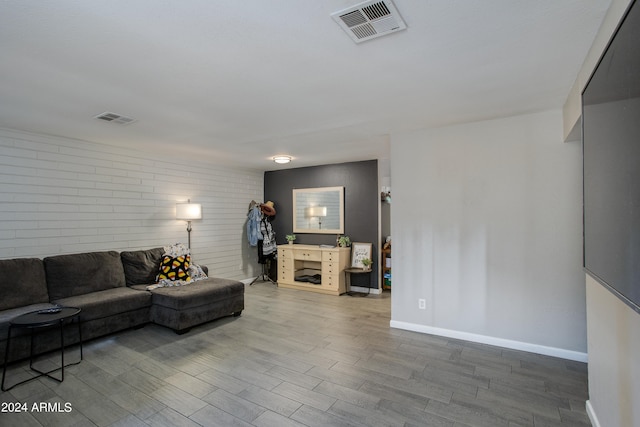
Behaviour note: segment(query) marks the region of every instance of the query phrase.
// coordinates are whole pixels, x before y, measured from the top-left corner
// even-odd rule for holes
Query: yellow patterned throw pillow
[[[174,280],[190,281],[189,271],[190,261],[191,263],[190,255],[183,255],[176,257],[172,257],[168,255],[165,255],[162,260],[156,281],[167,280],[176,281]]]

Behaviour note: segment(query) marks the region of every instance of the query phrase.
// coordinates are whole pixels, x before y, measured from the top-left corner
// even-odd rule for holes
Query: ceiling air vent
[[[132,123],[136,121],[135,119],[121,115],[111,112],[104,112],[94,117],[97,119],[118,124],[124,125]]]
[[[367,1],[332,14],[330,15],[356,43],[383,36],[401,30],[406,29],[406,25],[391,0],[386,0],[382,1]]]

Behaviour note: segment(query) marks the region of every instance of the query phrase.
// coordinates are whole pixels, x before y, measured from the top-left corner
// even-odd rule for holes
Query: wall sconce
[[[190,199],[185,203],[176,203],[176,219],[181,220],[186,220],[188,225],[187,224],[188,240],[188,246],[190,250],[190,234],[192,230],[191,224],[191,220],[200,219],[202,218],[202,209],[201,204],[190,203]]]
[[[305,216],[311,218],[318,217],[319,229],[321,229],[322,219],[322,218],[327,216],[327,209],[326,207],[314,206],[310,206],[312,207],[307,207],[305,210]],[[311,224],[310,223],[309,228],[311,228]]]

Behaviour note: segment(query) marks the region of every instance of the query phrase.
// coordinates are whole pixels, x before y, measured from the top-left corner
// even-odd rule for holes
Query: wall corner
[[[579,88],[579,82],[577,79],[573,85],[563,107],[562,114],[563,112],[563,141],[566,142],[580,140],[582,136],[581,127],[582,108],[581,103],[581,94]]]

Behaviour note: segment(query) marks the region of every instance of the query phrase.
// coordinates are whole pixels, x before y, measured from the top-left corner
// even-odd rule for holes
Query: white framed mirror
[[[293,233],[344,234],[344,187],[323,187],[319,188],[293,189]]]

